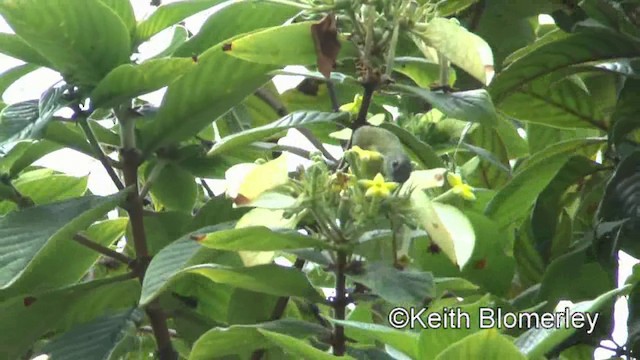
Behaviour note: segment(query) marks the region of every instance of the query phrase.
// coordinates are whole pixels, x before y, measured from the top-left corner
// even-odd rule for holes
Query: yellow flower
[[[467,200],[475,200],[476,198],[473,192],[473,188],[470,185],[463,183],[462,179],[460,175],[449,172],[447,174],[447,180],[449,184],[452,188],[452,192],[458,195]]]
[[[363,97],[359,94],[356,94],[353,102],[342,105],[339,109],[340,111],[352,113],[352,114],[357,115],[359,111],[362,104]]]
[[[368,162],[369,161],[377,161],[382,159],[382,154],[376,151],[366,150],[363,149],[358,146],[354,146],[350,149],[357,154],[358,158],[362,161]]]
[[[394,182],[386,182],[382,174],[378,173],[373,180],[359,180],[358,183],[366,188],[365,197],[376,197],[385,198],[390,196],[391,192],[397,188],[398,184]]]

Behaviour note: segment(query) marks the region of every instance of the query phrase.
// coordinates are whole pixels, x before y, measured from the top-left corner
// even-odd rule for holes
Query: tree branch
[[[108,257],[116,260],[128,266],[132,266],[135,260],[131,258],[124,254],[111,249],[95,242],[91,240],[83,234],[78,233],[73,236],[73,240],[84,246],[97,252]]]
[[[347,253],[340,249],[338,252],[335,275],[336,275],[336,294],[333,300],[334,314],[335,319],[340,320],[345,320],[346,316],[346,307],[349,301],[347,297],[345,268],[346,270],[347,263]],[[345,354],[346,350],[346,339],[343,326],[335,324],[332,344],[333,348],[333,354],[337,356],[341,356]]]
[[[121,154],[125,186],[134,188],[127,196],[126,208],[131,225],[134,248],[136,252],[135,272],[142,284],[148,266],[151,259],[148,250],[143,218],[144,214],[143,199],[139,194],[138,179],[138,169],[142,161],[140,151],[136,148],[134,119],[130,117],[129,109],[121,109],[117,114],[121,132]],[[178,356],[172,345],[166,316],[160,307],[158,301],[154,300],[146,306],[145,310],[151,325],[158,349],[158,356],[160,360],[177,360]]]

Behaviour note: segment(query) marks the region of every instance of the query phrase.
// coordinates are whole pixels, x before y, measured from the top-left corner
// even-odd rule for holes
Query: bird
[[[389,180],[400,183],[404,183],[410,176],[412,169],[411,161],[398,137],[389,131],[385,129],[373,126],[366,125],[358,128],[353,134],[351,143],[352,147],[357,146],[365,150],[375,151],[383,155],[382,175]]]

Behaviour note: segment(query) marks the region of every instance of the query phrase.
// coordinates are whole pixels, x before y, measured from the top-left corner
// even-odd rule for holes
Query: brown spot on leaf
[[[191,234],[190,238],[198,242],[202,241],[207,236],[203,234]]]
[[[474,263],[474,268],[480,270],[484,269],[486,266],[487,262],[486,258],[482,258],[484,259],[479,260]]]
[[[320,22],[312,25],[311,30],[313,40],[314,40],[317,58],[317,64],[319,72],[323,74],[328,79],[332,70],[335,69],[336,60],[341,47],[338,37],[335,14],[329,13]]]
[[[440,253],[441,250],[439,246],[436,244],[432,242],[431,242],[427,250],[428,250],[428,252],[432,254],[436,254]]]
[[[251,202],[251,200],[245,196],[241,194],[238,194],[234,200],[234,203],[239,206],[244,205],[245,205]]]
[[[444,178],[445,177],[441,174],[436,174],[435,176],[435,180],[438,181],[442,181]]]
[[[29,307],[31,305],[37,300],[36,298],[31,296],[28,296],[23,299],[23,303],[25,307]]]
[[[432,226],[435,228],[433,229],[438,229],[439,227],[438,223],[434,223],[436,222],[432,223]]]
[[[222,50],[226,52],[227,51],[231,51],[232,49],[232,44],[230,43],[225,43],[224,45],[223,43]]]
[[[197,54],[193,54],[191,57],[194,63],[197,63],[198,61],[198,56]]]

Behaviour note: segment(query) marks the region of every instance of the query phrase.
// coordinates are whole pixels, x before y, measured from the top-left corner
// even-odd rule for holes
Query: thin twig
[[[339,109],[340,105],[337,96],[337,91],[335,85],[329,80],[327,80],[326,83],[328,94],[330,98],[331,103],[333,112],[337,112],[341,111]]]
[[[86,136],[89,143],[93,150],[95,155],[100,162],[115,185],[120,190],[124,190],[124,185],[116,173],[109,159],[103,151],[96,137],[87,120],[88,114],[82,110],[78,104],[74,104],[72,108],[74,112],[73,118],[77,120]]]
[[[79,233],[73,236],[73,240],[74,240],[80,244],[101,254],[118,261],[128,266],[130,266],[134,263],[134,259],[131,258],[124,254],[111,249],[93,241],[84,235]]]
[[[209,198],[213,198],[216,197],[213,191],[210,187],[206,182],[205,180],[201,178],[200,181],[201,184],[205,191],[209,197]]]
[[[255,95],[275,110],[278,115],[282,117],[288,115],[289,113],[285,106],[279,99],[275,97],[264,88],[259,88],[261,89],[256,90]],[[299,131],[305,138],[329,160],[336,163],[337,161],[319,140],[315,137],[311,131],[305,128],[299,127],[294,128]]]
[[[345,251],[339,249],[336,266],[336,289],[335,287],[336,294],[333,303],[335,320],[345,320],[346,316],[346,307],[348,304],[346,285],[346,278],[345,271],[347,264],[347,255]],[[345,354],[346,350],[346,339],[343,325],[335,325],[332,344],[333,350],[333,354],[337,356],[341,356]]]
[[[142,198],[146,197],[146,196],[157,177],[159,176],[165,166],[166,166],[167,162],[162,160],[159,160],[156,164],[151,171],[151,172],[147,178],[145,183],[142,188],[139,196]]]

